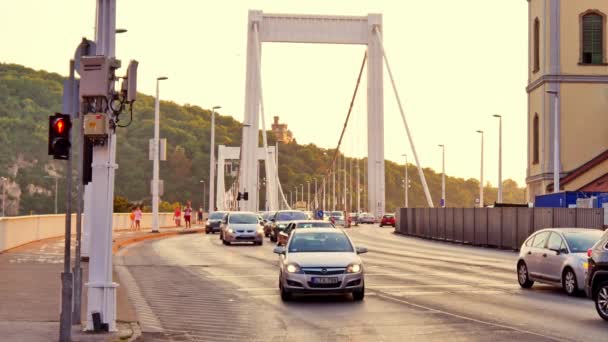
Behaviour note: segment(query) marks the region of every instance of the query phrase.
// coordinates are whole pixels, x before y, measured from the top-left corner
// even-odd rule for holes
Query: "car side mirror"
[[[363,254],[368,252],[368,249],[365,247],[356,247],[356,253],[359,254]]]
[[[285,253],[285,247],[281,246],[276,246],[278,247],[275,247],[273,251],[275,254],[284,255]]]

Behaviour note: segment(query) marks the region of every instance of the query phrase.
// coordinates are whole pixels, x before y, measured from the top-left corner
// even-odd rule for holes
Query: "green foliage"
[[[0,63],[0,142],[0,175],[16,180],[21,190],[19,214],[54,212],[54,180],[43,177],[51,170],[65,177],[65,161],[55,161],[47,155],[47,116],[61,110],[63,76],[34,70],[17,65]],[[167,161],[161,162],[160,178],[164,180],[164,193],[160,207],[162,211],[173,211],[175,205],[191,200],[194,208],[202,207],[203,197],[201,179],[209,186],[210,110],[190,105],[181,105],[163,100],[160,107],[161,122],[160,136],[167,139]],[[142,211],[150,211],[150,182],[152,175],[152,162],[148,160],[148,141],[153,135],[154,97],[139,94],[134,107],[133,122],[129,127],[118,129],[117,164],[115,191],[115,211],[128,211],[135,205],[142,205]],[[279,145],[279,176],[286,196],[289,201],[289,192],[307,182],[311,182],[311,193],[314,193],[314,179],[320,181],[330,165],[335,150],[321,148],[313,144],[301,145],[295,142]],[[447,206],[472,207],[478,194],[479,184],[477,180],[447,177]],[[387,210],[392,211],[403,204],[403,166],[386,160],[386,187]],[[241,123],[228,116],[216,115],[215,145],[241,146]],[[410,176],[410,206],[427,206],[415,166],[407,165]],[[424,169],[435,205],[439,202],[442,176],[431,169]],[[523,202],[523,191],[512,179],[504,182],[505,202]],[[486,204],[492,204],[496,196],[496,188],[485,187]],[[63,211],[65,180],[59,182],[59,211]],[[367,159],[353,161],[361,167],[361,189],[365,188],[364,174]],[[269,145],[275,145],[273,134],[268,134]],[[120,124],[124,124],[130,119],[124,114]],[[365,210],[366,193],[362,192],[362,201]],[[264,190],[262,186],[261,208],[264,202]],[[77,149],[74,149],[74,160],[78,160]],[[230,185],[233,181],[227,176],[226,185]],[[34,187],[45,191],[29,191]],[[17,169],[16,176],[8,171]],[[340,194],[343,182],[337,188]],[[347,157],[347,166],[352,161]],[[76,164],[72,173],[76,174]],[[260,175],[264,177],[263,167]],[[353,164],[353,176],[356,169]]]

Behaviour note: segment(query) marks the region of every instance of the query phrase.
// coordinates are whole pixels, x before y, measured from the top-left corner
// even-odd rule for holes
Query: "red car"
[[[395,222],[395,218],[394,214],[384,214],[382,218],[380,223],[380,227],[386,226],[390,226],[395,227],[396,223]]]

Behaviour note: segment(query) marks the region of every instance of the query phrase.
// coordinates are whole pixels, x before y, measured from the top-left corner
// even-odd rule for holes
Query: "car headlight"
[[[292,273],[300,273],[301,271],[300,267],[298,265],[294,264],[288,264],[286,268],[287,272]]]
[[[359,273],[361,270],[361,264],[352,264],[348,266],[346,272],[349,273]]]
[[[234,232],[232,228],[228,228],[227,232],[230,234],[232,234]]]
[[[264,229],[263,228],[259,228],[257,231],[258,234],[264,234]]]

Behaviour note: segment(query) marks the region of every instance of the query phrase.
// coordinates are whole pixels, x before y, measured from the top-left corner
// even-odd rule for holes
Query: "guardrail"
[[[502,208],[399,208],[396,212],[396,224],[395,232],[406,235],[472,245],[485,246],[517,250],[528,236],[541,229],[555,227],[567,227],[604,229],[604,209],[582,208],[526,208],[504,207]]]
[[[65,232],[65,215],[58,214],[56,215],[41,215],[8,217],[0,218],[0,252],[26,244],[31,242],[49,238],[63,236]],[[130,222],[129,213],[113,213],[113,230],[130,229]],[[173,226],[173,213],[159,213],[159,227],[165,227]],[[143,213],[141,224],[142,229],[151,227],[152,217],[152,213]],[[74,235],[76,231],[76,215],[73,213],[71,231]]]

